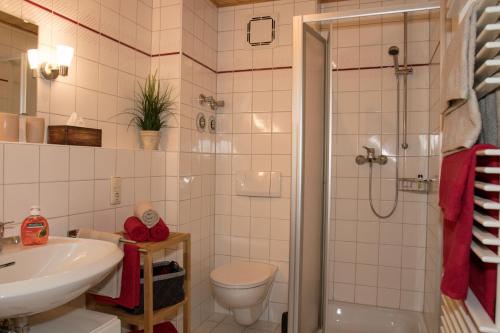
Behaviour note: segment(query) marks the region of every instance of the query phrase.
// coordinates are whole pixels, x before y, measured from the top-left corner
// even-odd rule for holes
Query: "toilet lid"
[[[259,286],[266,283],[268,280],[273,278],[277,268],[273,265],[261,263],[239,262],[234,262],[219,267],[212,271],[210,275],[211,279],[214,284],[230,288],[250,288]]]

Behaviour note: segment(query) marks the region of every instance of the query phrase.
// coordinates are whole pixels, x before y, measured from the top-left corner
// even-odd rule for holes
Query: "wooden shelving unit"
[[[169,319],[176,314],[181,307],[183,308],[183,333],[190,333],[190,321],[191,317],[190,313],[191,281],[191,243],[190,234],[186,233],[171,233],[167,240],[160,242],[153,242],[137,243],[144,261],[144,314],[135,315],[127,312],[120,308],[113,306],[95,303],[91,294],[87,294],[87,308],[117,316],[123,323],[127,323],[144,329],[144,333],[153,333],[153,326]],[[175,249],[181,242],[183,245],[183,267],[185,271],[184,282],[185,297],[183,301],[172,306],[153,311],[153,253],[159,251],[167,249]]]

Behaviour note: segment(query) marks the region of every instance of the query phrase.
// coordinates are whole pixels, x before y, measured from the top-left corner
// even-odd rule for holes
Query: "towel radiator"
[[[482,98],[500,87],[500,56],[500,1],[496,0],[479,0],[479,10],[477,22],[476,53],[476,59],[474,79],[474,87],[478,99]],[[468,3],[474,3],[473,0]]]
[[[460,306],[461,302],[454,301],[444,296],[442,306],[443,318],[442,332],[471,332],[500,333],[500,236],[493,235],[487,228],[495,228],[500,229],[500,220],[492,217],[487,214],[482,212],[493,211],[500,211],[500,185],[476,180],[474,187],[483,191],[498,199],[497,201],[482,197],[476,193],[474,197],[474,203],[475,207],[473,216],[474,222],[472,236],[471,250],[483,263],[492,263],[497,264],[497,278],[495,320],[491,319],[472,291],[469,289],[465,305],[467,312]],[[479,161],[476,170],[476,174],[500,175],[500,167],[481,166]],[[485,158],[500,159],[500,149],[486,149],[477,152],[476,155]],[[453,329],[453,326],[464,324],[461,330]],[[496,253],[490,249],[491,245],[497,247]],[[483,210],[479,212],[479,208]],[[448,326],[448,330],[444,327]]]
[[[441,306],[441,333],[473,333],[477,332],[492,333],[500,333],[500,236],[495,236],[485,228],[495,228],[500,230],[500,220],[487,215],[489,211],[500,211],[500,185],[477,181],[473,185],[478,189],[487,192],[499,200],[492,200],[475,195],[474,200],[475,206],[471,250],[482,262],[497,264],[497,278],[495,320],[491,319],[470,288],[465,302],[453,300],[443,295]],[[474,87],[478,100],[500,88],[500,0],[443,0],[446,4],[446,18],[456,18],[460,22],[471,7],[477,3],[478,9],[475,64]],[[500,176],[500,167],[490,167],[478,165],[476,169],[476,174],[487,174]],[[479,157],[500,159],[500,149],[487,149],[476,152]],[[496,247],[496,253],[489,248]]]

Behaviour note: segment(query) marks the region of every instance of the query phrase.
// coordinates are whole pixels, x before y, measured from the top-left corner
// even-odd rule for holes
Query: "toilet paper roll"
[[[155,211],[151,203],[152,202],[140,202],[142,203],[137,203],[134,208],[134,215],[142,221],[148,228],[152,228],[154,226],[159,222],[160,218],[159,214]]]

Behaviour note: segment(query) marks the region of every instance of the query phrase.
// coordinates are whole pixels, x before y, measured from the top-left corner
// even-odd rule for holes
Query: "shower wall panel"
[[[369,203],[369,164],[358,166],[355,162],[356,155],[366,153],[362,146],[375,147],[377,154],[382,153],[390,158],[385,166],[373,165],[373,204],[379,213],[386,214],[391,210],[394,197],[396,157],[396,116],[397,104],[396,79],[392,58],[386,53],[391,45],[400,47],[400,60],[402,64],[404,35],[403,14],[394,15],[341,21],[330,27],[332,39],[332,60],[336,68],[332,73],[333,123],[333,187],[331,233],[330,237],[329,296],[331,300],[419,311],[423,310],[426,242],[427,194],[400,192],[398,206],[394,214],[388,219],[377,218],[371,211]],[[431,51],[429,44],[429,13],[409,14],[408,33],[408,62],[415,70],[408,78],[408,149],[400,151],[399,165],[401,177],[415,178],[419,175],[428,178],[429,128],[429,78]]]

